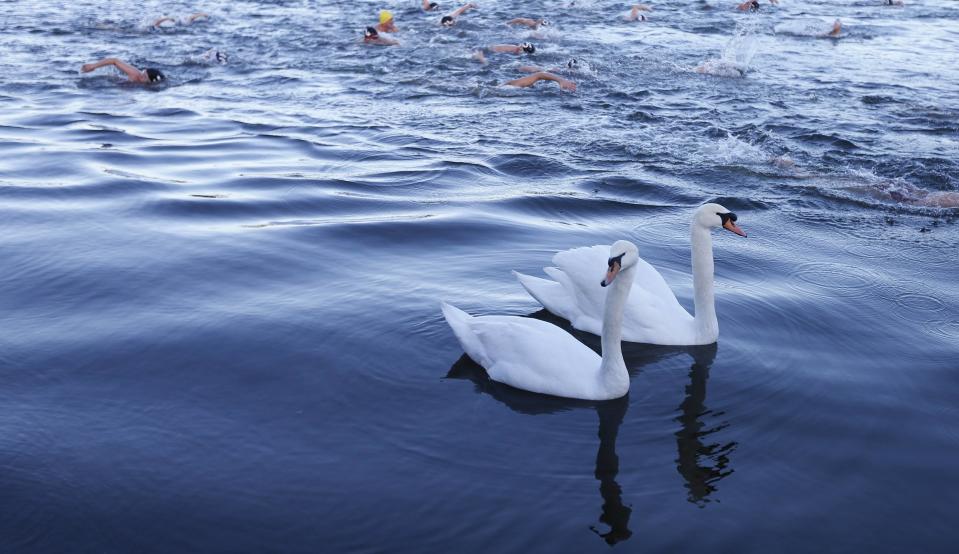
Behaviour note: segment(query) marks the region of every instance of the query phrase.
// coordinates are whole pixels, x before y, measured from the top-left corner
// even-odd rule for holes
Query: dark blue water
[[[0,500],[0,552],[607,552],[610,544],[624,552],[952,552],[959,537],[953,513],[959,497],[954,481],[959,445],[959,287],[956,283],[959,178],[959,6],[951,0],[914,0],[897,9],[866,1],[790,1],[747,15],[718,0],[657,3],[646,24],[623,23],[624,2],[487,2],[446,31],[414,1],[245,1],[200,3],[88,2],[0,2]],[[715,200],[736,211],[749,237],[714,236],[719,344],[699,349],[626,345],[632,392],[620,402],[587,403],[530,395],[492,382],[466,357],[440,315],[440,299],[478,314],[544,314],[508,272],[538,273],[556,250],[630,239],[692,308],[687,224],[694,208]],[[500,87],[524,62],[557,67],[573,56],[585,63],[574,95],[546,82],[528,91]],[[151,88],[124,84],[109,68],[80,76],[79,65],[109,55],[166,71],[169,83]],[[364,47],[357,39],[382,6],[395,10],[400,48]],[[528,40],[539,48],[532,60],[493,55],[485,67],[470,60],[473,47]],[[211,21],[147,32],[144,20],[209,10]],[[503,25],[515,16],[548,16],[556,25],[539,38]],[[693,68],[714,58],[746,67],[743,79],[699,74]],[[195,58],[214,46],[231,55],[225,66],[204,65]],[[817,38],[837,17],[845,24],[841,39]],[[575,334],[596,349],[598,338]]]

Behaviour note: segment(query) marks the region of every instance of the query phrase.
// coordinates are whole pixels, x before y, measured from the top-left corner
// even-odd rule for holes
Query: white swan
[[[717,341],[719,332],[715,309],[713,285],[714,265],[712,251],[711,228],[722,227],[741,236],[747,236],[736,224],[736,215],[719,204],[709,203],[699,208],[694,215],[691,228],[692,264],[694,291],[695,318],[682,307],[661,275],[649,264],[640,258],[636,266],[637,280],[626,303],[623,327],[623,339],[627,341],[664,345],[706,345]],[[594,246],[574,249],[557,253],[552,260],[556,267],[543,268],[553,281],[513,272],[530,295],[551,312],[569,320],[574,328],[596,334],[600,331],[605,291],[592,288],[589,270],[603,258],[606,246]]]
[[[589,400],[605,400],[622,397],[629,391],[629,376],[621,351],[621,336],[623,312],[639,259],[636,246],[627,241],[618,241],[606,250],[604,255],[589,271],[591,287],[600,290],[608,286],[602,323],[602,357],[555,325],[541,320],[515,316],[472,316],[444,302],[442,306],[443,314],[466,353],[486,370],[491,379],[525,390],[551,395]],[[599,280],[599,269],[602,265],[608,268],[605,280]]]

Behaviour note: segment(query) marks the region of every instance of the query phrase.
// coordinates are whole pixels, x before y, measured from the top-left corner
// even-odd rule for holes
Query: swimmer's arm
[[[533,73],[544,72],[543,68],[536,66],[519,66],[518,71],[526,73]]]
[[[175,24],[175,19],[172,17],[167,17],[162,17],[158,19],[155,20],[152,24],[153,27],[158,27],[162,25],[163,23],[168,21],[170,22],[174,22]]]
[[[116,58],[106,58],[94,63],[84,64],[81,68],[82,72],[86,73],[107,65],[113,65],[124,73],[131,81],[138,82],[147,82],[147,78],[142,71]]]
[[[490,51],[498,53],[508,53],[517,54],[522,51],[522,47],[515,45],[510,45],[500,44],[498,45],[491,45],[489,48]]]
[[[198,12],[191,15],[187,18],[187,22],[191,23],[195,22],[198,19],[206,18],[210,18],[208,14],[202,12]]]
[[[476,8],[476,5],[471,2],[469,2],[448,15],[455,18],[459,16],[471,9]]]
[[[575,91],[577,87],[575,83],[553,74],[545,72],[539,72],[534,74],[507,82],[506,85],[518,87],[530,87],[540,81],[554,81],[559,85],[561,89],[569,91]]]

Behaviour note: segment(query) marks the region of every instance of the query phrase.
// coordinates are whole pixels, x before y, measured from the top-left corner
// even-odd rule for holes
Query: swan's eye
[[[624,257],[625,253],[624,253],[617,256],[609,258],[608,261],[608,266],[611,267],[615,264],[620,264],[618,265],[622,266],[622,258]]]

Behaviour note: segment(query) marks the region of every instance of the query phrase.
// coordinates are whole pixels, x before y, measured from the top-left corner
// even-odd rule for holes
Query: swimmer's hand
[[[576,84],[571,81],[565,79],[557,81],[561,89],[571,92],[576,92]]]
[[[92,63],[88,63],[81,66],[81,72],[86,73],[90,72],[97,68],[96,64]]]

